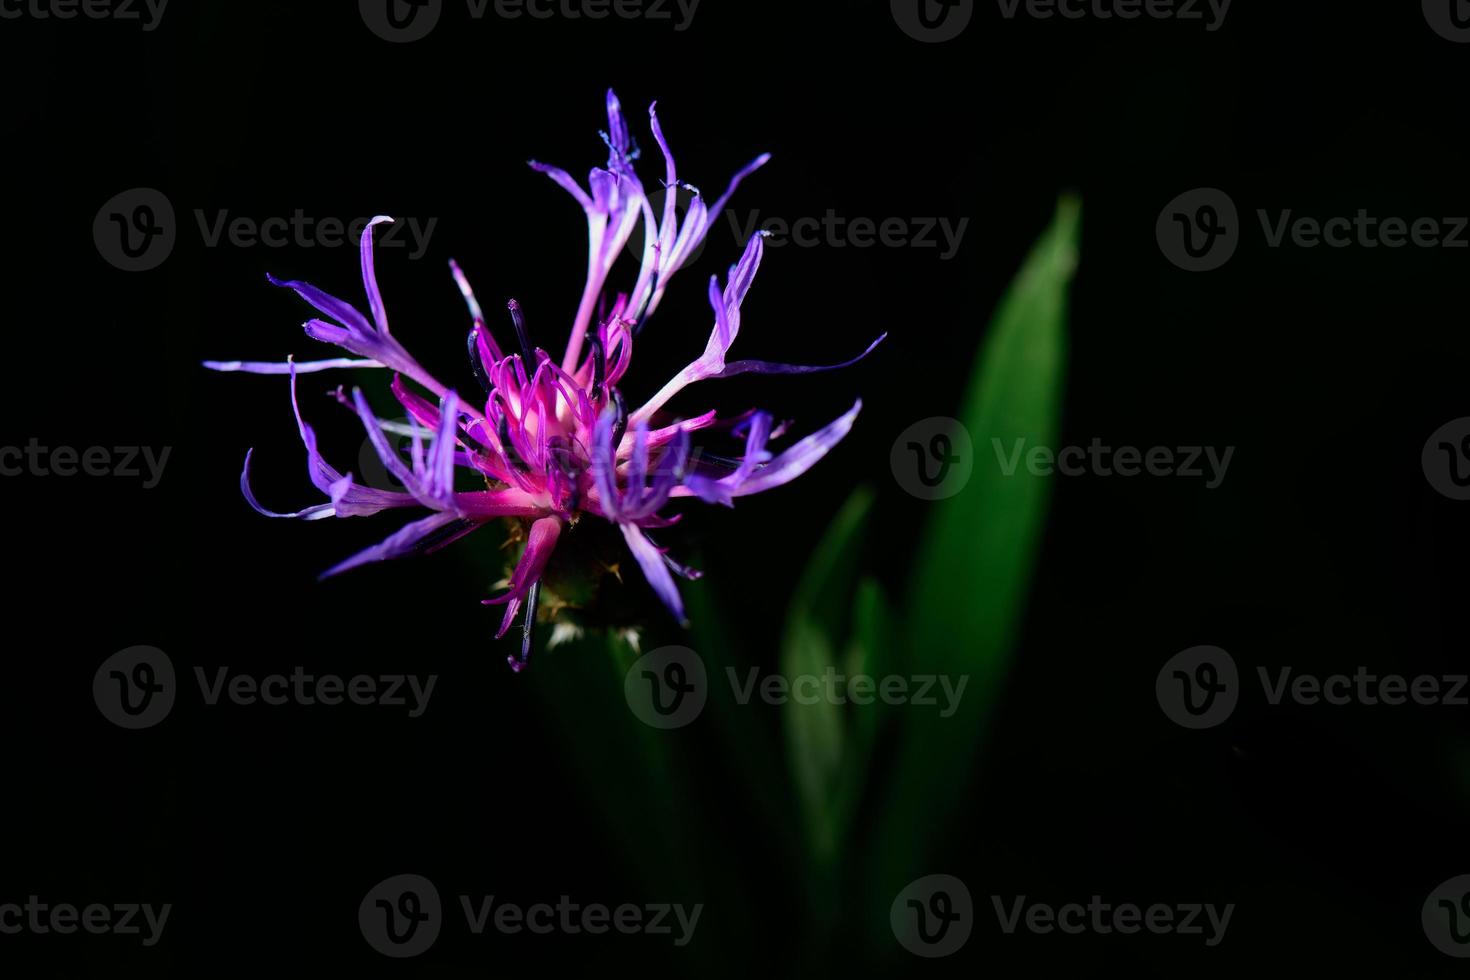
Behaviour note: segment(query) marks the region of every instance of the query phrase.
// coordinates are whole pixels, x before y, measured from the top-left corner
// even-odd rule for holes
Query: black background
[[[154,33],[121,22],[0,20],[6,322],[5,444],[173,446],[160,487],[113,479],[7,478],[6,841],[0,855],[0,900],[173,902],[174,912],[157,949],[112,937],[0,937],[14,976],[259,975],[268,968],[450,976],[592,968],[828,974],[922,971],[1225,976],[1260,965],[1427,978],[1459,969],[1424,939],[1418,909],[1434,885],[1469,870],[1470,740],[1463,707],[1268,707],[1255,695],[1220,729],[1187,733],[1157,710],[1153,677],[1170,654],[1202,642],[1227,647],[1244,670],[1464,672],[1466,507],[1433,492],[1418,463],[1428,433],[1466,414],[1463,249],[1267,248],[1254,211],[1440,218],[1470,213],[1462,94],[1470,50],[1433,34],[1416,4],[1235,3],[1219,32],[1197,22],[1004,19],[986,2],[957,41],[922,45],[898,29],[886,3],[774,4],[704,0],[687,32],[665,23],[472,20],[452,1],[430,38],[397,46],[371,35],[352,3],[174,3]],[[791,831],[763,823],[735,778],[695,749],[679,756],[707,811],[699,825],[616,827],[585,788],[601,721],[552,711],[562,685],[621,686],[610,666],[549,655],[518,677],[504,667],[476,537],[443,554],[316,584],[315,573],[398,526],[384,522],[269,523],[246,508],[235,487],[244,450],[254,445],[261,498],[283,509],[312,502],[282,380],[208,374],[200,359],[320,356],[297,329],[306,307],[265,282],[266,270],[359,298],[355,249],[205,247],[192,214],[437,217],[426,256],[381,250],[377,267],[397,333],[431,371],[464,386],[463,311],[443,263],[461,261],[489,309],[513,294],[551,347],[573,314],[585,264],[583,216],[558,188],[523,165],[534,156],[581,174],[601,160],[602,92],[614,85],[645,148],[644,106],[656,97],[683,176],[711,193],[760,150],[775,156],[735,197],[740,215],[970,218],[960,255],[942,262],[935,249],[773,248],[747,306],[740,355],[808,363],[845,358],[886,329],[890,340],[862,366],[817,378],[728,381],[712,405],[766,407],[810,430],[863,396],[866,410],[844,445],[802,481],[728,511],[693,509],[678,542],[708,573],[693,589],[724,612],[738,659],[770,668],[789,591],[814,542],[852,486],[873,484],[880,503],[866,561],[897,591],[926,506],[903,493],[888,470],[889,445],[913,421],[955,412],[991,309],[1064,189],[1081,194],[1084,232],[1073,308],[1063,442],[1237,448],[1220,489],[1181,479],[1059,478],[1027,622],[983,770],[954,774],[969,790],[961,818],[934,826],[937,871],[959,875],[977,898],[977,933],[958,956],[929,964],[909,956],[850,909],[836,941],[816,949],[802,930]],[[619,903],[662,900],[646,864],[676,836],[739,867],[740,893],[705,887],[700,959],[653,937],[446,936],[420,961],[388,962],[361,941],[355,907],[375,881],[406,870],[432,877],[442,893]],[[101,659],[132,644],[160,646],[180,669],[439,674],[432,708],[419,720],[373,710],[204,708],[192,697],[157,729],[125,733],[100,717],[88,692]],[[1237,904],[1226,942],[1209,950],[1196,938],[1001,935],[989,895]],[[630,396],[646,395],[701,349],[708,325],[701,280],[739,255],[723,220],[696,268],[679,278],[641,346]],[[1166,201],[1199,185],[1228,190],[1246,225],[1240,252],[1219,272],[1187,274],[1159,254],[1153,223]],[[137,185],[162,189],[180,214],[179,246],[157,271],[124,274],[100,258],[90,228],[104,200]],[[361,439],[316,381],[302,389],[329,456],[350,469]]]

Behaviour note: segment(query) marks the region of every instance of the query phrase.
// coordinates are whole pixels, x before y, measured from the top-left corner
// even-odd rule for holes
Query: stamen
[[[452,542],[469,530],[476,526],[472,521],[460,519],[449,523],[426,536],[416,543],[415,549],[425,554],[432,553]]]
[[[615,387],[611,389],[612,400],[615,416],[612,434],[612,444],[614,456],[616,456],[617,447],[620,445],[627,428],[628,418],[625,402],[620,390]]]
[[[523,361],[526,365],[534,365],[536,362],[533,356],[521,308],[516,300],[510,299],[508,306],[521,350]]]
[[[606,353],[600,336],[593,334],[589,335],[592,348],[592,357],[593,371],[591,393],[592,399],[597,399],[601,396],[606,374]]]
[[[642,303],[636,314],[632,319],[632,335],[635,339],[643,328],[646,322],[646,315],[659,286],[661,271],[660,267],[661,247],[658,243],[653,246],[654,259],[648,287]]]
[[[560,474],[566,481],[569,488],[568,511],[576,511],[580,508],[581,498],[580,476],[581,470],[580,462],[575,451],[567,442],[565,437],[558,435],[551,438],[548,449],[548,479],[550,475],[550,467],[554,464]]]
[[[467,346],[472,369],[475,377],[482,387],[487,396],[492,392],[493,386],[483,364],[480,354],[480,334],[483,324],[478,323],[468,334]]]
[[[498,434],[503,454],[509,464],[519,471],[525,472],[530,470],[529,465],[522,458],[511,441],[508,417],[502,414],[499,420]]]
[[[522,642],[519,656],[512,655],[507,657],[507,661],[512,670],[518,673],[527,666],[532,642],[533,629],[539,597],[540,582],[538,580],[530,586],[525,599],[525,611],[522,630]]]

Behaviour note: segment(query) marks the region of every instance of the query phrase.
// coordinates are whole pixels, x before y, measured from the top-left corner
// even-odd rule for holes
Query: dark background
[[[1418,909],[1434,885],[1469,870],[1470,740],[1463,707],[1268,707],[1255,695],[1220,729],[1187,733],[1157,710],[1153,677],[1169,655],[1200,642],[1225,646],[1245,671],[1290,663],[1299,671],[1464,672],[1466,509],[1428,487],[1418,457],[1430,431],[1469,412],[1462,250],[1267,249],[1253,211],[1439,218],[1470,213],[1462,91],[1470,50],[1433,34],[1416,4],[1235,3],[1221,31],[1175,21],[1005,20],[986,2],[959,40],[921,45],[897,27],[886,4],[702,3],[688,32],[666,23],[470,20],[455,2],[427,40],[391,46],[370,34],[352,3],[173,3],[154,32],[111,21],[0,20],[1,142],[5,150],[6,444],[173,446],[160,487],[107,479],[8,478],[5,847],[0,850],[0,900],[173,902],[158,948],[112,937],[0,937],[13,976],[253,976],[274,968],[433,976],[599,969],[825,975],[913,971],[1227,976],[1260,965],[1427,978],[1459,969],[1424,939]],[[681,742],[672,778],[694,789],[702,816],[623,825],[602,806],[607,792],[640,793],[639,761],[609,755],[602,729],[621,708],[621,676],[593,651],[539,655],[526,675],[511,675],[486,608],[488,532],[444,554],[316,584],[315,573],[393,530],[397,521],[268,522],[248,510],[235,487],[244,450],[254,445],[261,498],[283,509],[313,502],[282,379],[209,374],[200,359],[331,356],[298,333],[307,308],[263,279],[267,269],[360,301],[355,249],[205,247],[192,214],[437,217],[427,256],[382,249],[377,266],[396,333],[431,371],[464,388],[463,311],[444,264],[459,259],[489,309],[519,298],[541,343],[560,345],[583,281],[586,230],[578,208],[524,160],[548,160],[580,176],[601,161],[602,96],[614,85],[644,148],[647,185],[660,173],[642,108],[656,97],[683,176],[714,196],[736,168],[764,149],[776,157],[734,199],[739,215],[970,218],[961,254],[945,263],[933,249],[773,248],[748,303],[739,354],[808,363],[844,359],[886,329],[890,340],[862,366],[818,378],[721,381],[710,405],[768,407],[808,432],[863,396],[866,409],[848,441],[802,481],[728,511],[695,508],[674,540],[707,571],[693,605],[719,611],[735,661],[770,668],[789,593],[807,553],[854,485],[879,493],[865,564],[898,592],[927,506],[902,492],[886,462],[893,439],[917,419],[955,413],[992,308],[1065,189],[1083,199],[1082,257],[1074,292],[1063,443],[1237,447],[1222,488],[1182,479],[1057,479],[1033,598],[983,768],[953,774],[968,790],[960,818],[935,824],[935,871],[961,876],[977,899],[977,932],[957,957],[926,963],[867,925],[890,898],[851,895],[820,944],[805,929],[794,831],[747,792],[698,730]],[[203,707],[187,697],[157,729],[126,733],[102,719],[87,692],[101,659],[134,643],[162,647],[180,669],[438,674],[431,710],[412,721],[391,710]],[[395,964],[367,948],[356,928],[357,901],[384,876],[427,874],[444,896],[494,894],[510,901],[705,902],[692,949],[654,937],[469,936],[451,925],[425,958]],[[1198,938],[1001,935],[989,895],[1237,904],[1225,943],[1208,950]],[[709,325],[701,281],[739,255],[723,218],[642,339],[628,387],[634,401],[699,352]],[[1167,200],[1199,185],[1227,189],[1248,225],[1240,251],[1221,271],[1189,275],[1159,254],[1153,223]],[[98,256],[90,226],[104,200],[137,185],[162,189],[179,213],[179,245],[158,270],[124,274]],[[302,379],[328,458],[352,469],[361,433],[319,394],[336,381]],[[769,711],[769,769],[780,772],[778,712]],[[565,711],[570,690],[605,705],[608,713]],[[646,646],[682,636],[655,617]]]

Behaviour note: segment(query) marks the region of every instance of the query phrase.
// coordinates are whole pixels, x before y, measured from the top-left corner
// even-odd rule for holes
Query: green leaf
[[[834,518],[802,574],[789,607],[780,651],[780,672],[790,682],[802,677],[824,678],[828,671],[844,672],[840,656],[844,636],[848,634],[862,532],[874,498],[870,488],[857,489]],[[845,770],[851,751],[843,705],[820,694],[806,699],[804,691],[793,691],[783,710],[788,749],[787,755],[801,810],[809,856],[820,863],[830,859],[840,843],[843,808],[839,806]],[[811,701],[802,704],[798,696]]]
[[[1056,446],[1064,383],[1068,289],[1077,261],[1081,202],[1065,196],[1002,300],[986,336],[958,419],[969,433],[976,458],[970,480],[959,494],[935,503],[921,538],[906,613],[904,672],[948,675],[952,686],[968,680],[952,717],[940,718],[940,709],[906,705],[893,709],[900,736],[883,812],[879,816],[875,852],[881,855],[874,904],[883,906],[907,881],[927,872],[928,843],[938,837],[975,768],[1024,609],[1043,531],[1050,479],[1019,466],[1008,476],[997,463],[996,445],[1010,455],[1018,439],[1027,446]]]

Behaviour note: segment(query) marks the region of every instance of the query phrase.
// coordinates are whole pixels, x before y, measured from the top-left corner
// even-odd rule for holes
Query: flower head
[[[358,356],[301,363],[205,362],[213,370],[289,375],[291,399],[312,482],[328,500],[289,514],[263,508],[250,487],[251,453],[247,453],[240,486],[247,502],[265,516],[306,519],[363,516],[406,506],[428,512],[381,542],[328,569],[324,577],[376,561],[435,550],[494,521],[511,518],[523,532],[525,545],[504,592],[486,604],[505,606],[497,638],[522,621],[522,649],[508,660],[517,671],[526,664],[543,574],[553,553],[588,516],[616,527],[653,590],[678,620],[686,620],[675,576],[698,578],[648,536],[679,519],[663,513],[674,498],[691,497],[731,507],[736,498],[782,486],[808,470],[849,432],[862,403],[779,453],[769,447],[785,429],[760,410],[722,421],[712,411],[683,420],[662,420],[664,406],[694,382],[746,373],[800,374],[846,366],[802,366],[726,358],[739,333],[742,307],[763,257],[763,234],[754,235],[723,283],[712,276],[707,292],[715,323],[703,352],[642,405],[628,411],[621,390],[641,326],[658,307],[671,278],[696,251],[739,183],[769,159],[763,154],[737,173],[720,199],[707,207],[697,192],[681,221],[671,192],[657,215],[632,165],[637,153],[616,96],[608,92],[607,167],[592,169],[585,189],[560,168],[531,163],[574,196],[587,216],[589,249],[587,280],[561,361],[532,344],[525,316],[514,299],[507,306],[516,345],[507,354],[492,334],[469,282],[457,263],[449,266],[469,310],[468,354],[480,393],[466,399],[428,373],[392,336],[374,268],[373,228],[392,219],[375,217],[361,235],[361,269],[369,314],[302,281],[269,280],[292,290],[322,315],[304,323],[306,334]],[[368,487],[328,464],[299,408],[298,375],[343,367],[391,369],[390,389],[409,417],[407,459],[387,437],[393,425],[377,417],[360,390],[336,393],[339,401],[358,416],[384,466],[403,490]],[[630,291],[607,295],[612,268],[641,220],[646,234],[639,272]],[[693,447],[695,436],[721,429],[744,444],[739,457],[713,456]],[[653,106],[649,123],[665,164],[664,187],[680,187],[674,160]],[[457,470],[475,476],[475,490],[456,489]]]

